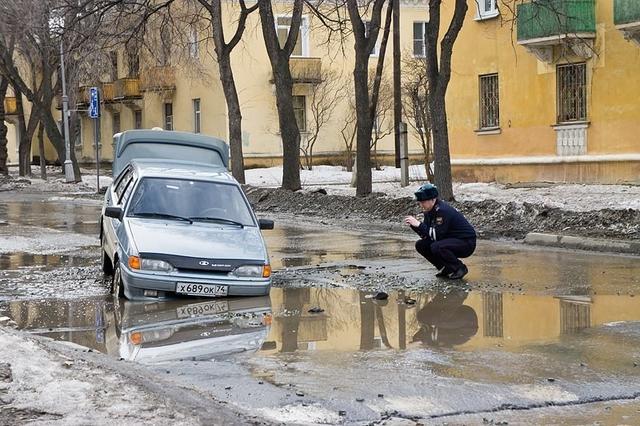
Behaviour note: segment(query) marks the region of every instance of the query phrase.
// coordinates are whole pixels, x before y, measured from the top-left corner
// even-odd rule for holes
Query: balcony
[[[517,34],[518,44],[522,45],[540,60],[552,64],[554,57],[554,47],[558,46],[568,48],[570,52],[581,58],[587,59],[593,55],[593,44],[596,34],[595,9],[595,0],[534,0],[517,6]]]
[[[6,116],[17,115],[17,106],[16,97],[5,97],[4,100],[4,106],[5,114]]]
[[[138,78],[133,78],[125,78],[119,79],[114,82],[114,101],[127,101],[132,100],[141,99],[140,82]]]
[[[90,90],[90,86],[80,86],[78,89],[77,98],[76,103],[77,107],[85,107],[89,104]]]
[[[144,69],[140,76],[140,90],[143,92],[157,92],[174,91],[176,87],[175,67],[170,66],[158,66]]]
[[[109,103],[114,101],[115,93],[115,85],[112,81],[107,83],[102,83],[101,86],[101,90],[102,102],[104,102]]]
[[[637,0],[614,0],[614,23],[617,29],[623,32],[625,39],[634,42],[640,46],[640,2]]]
[[[317,84],[322,81],[321,58],[311,57],[291,57],[289,63],[291,75],[294,84]],[[274,81],[273,74],[269,82],[273,84]]]

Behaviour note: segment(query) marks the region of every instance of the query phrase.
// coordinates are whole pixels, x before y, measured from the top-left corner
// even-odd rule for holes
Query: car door
[[[134,185],[134,180],[135,176],[131,167],[128,167],[122,174],[120,178],[116,180],[106,197],[105,206],[116,206],[124,209],[128,197]],[[122,226],[122,221],[114,218],[107,217],[103,215],[104,239],[105,249],[113,261],[113,255],[116,251],[118,246],[117,236],[117,232],[120,226]]]

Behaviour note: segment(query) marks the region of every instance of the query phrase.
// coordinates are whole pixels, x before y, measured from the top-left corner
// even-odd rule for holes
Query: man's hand
[[[416,219],[415,217],[411,216],[407,216],[406,218],[405,216],[404,223],[406,224],[415,227],[419,227],[421,223],[421,222]]]

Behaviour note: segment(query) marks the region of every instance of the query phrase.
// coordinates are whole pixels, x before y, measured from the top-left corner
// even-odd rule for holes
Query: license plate
[[[222,285],[203,284],[195,283],[184,283],[178,282],[176,288],[176,293],[199,296],[226,296],[228,293],[228,286]]]
[[[186,318],[202,316],[219,314],[220,313],[227,312],[229,308],[228,306],[228,302],[224,300],[219,301],[199,303],[197,304],[192,304],[183,306],[177,309],[177,314],[178,318]]]

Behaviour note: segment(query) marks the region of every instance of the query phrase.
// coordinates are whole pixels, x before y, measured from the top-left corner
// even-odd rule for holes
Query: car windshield
[[[240,226],[255,226],[250,210],[238,187],[234,185],[206,181],[158,178],[143,178],[137,188],[131,200],[127,215],[149,218],[172,219],[183,221],[206,222]]]

